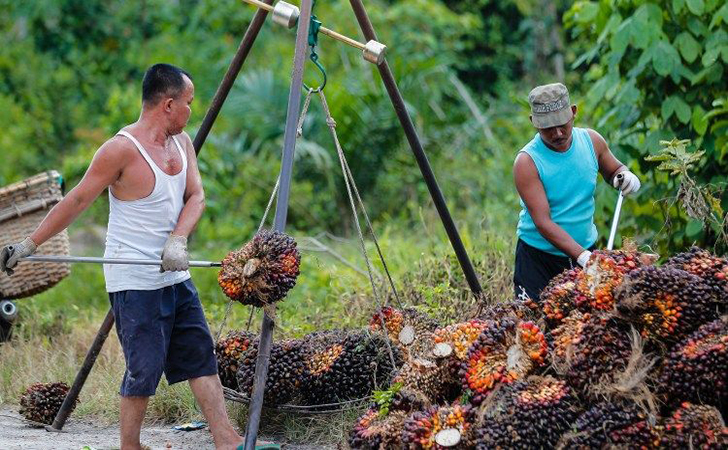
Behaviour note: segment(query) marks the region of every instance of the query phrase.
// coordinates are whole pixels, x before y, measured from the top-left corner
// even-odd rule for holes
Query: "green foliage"
[[[598,2],[577,0],[565,16],[565,23],[571,30],[582,52],[573,62],[573,67],[587,69],[582,86],[588,88],[584,110],[606,137],[617,157],[633,159],[629,167],[643,179],[644,187],[633,210],[620,227],[626,232],[650,239],[654,246],[664,251],[676,251],[698,240],[707,244],[714,243],[709,236],[700,236],[686,232],[687,218],[673,210],[653,211],[652,201],[673,196],[679,188],[679,181],[660,172],[651,171],[653,167],[644,157],[658,151],[660,141],[672,138],[688,139],[705,152],[700,161],[695,160],[692,175],[698,184],[712,184],[722,182],[728,169],[728,124],[724,100],[726,96],[725,70],[728,65],[728,6],[718,0],[664,0],[660,1],[624,0],[603,0]],[[655,234],[662,213],[671,226],[666,233]]]
[[[403,385],[399,382],[391,385],[388,390],[377,391],[373,391],[372,395],[374,401],[378,408],[380,418],[389,415],[389,409],[394,398],[396,394],[400,391]]]

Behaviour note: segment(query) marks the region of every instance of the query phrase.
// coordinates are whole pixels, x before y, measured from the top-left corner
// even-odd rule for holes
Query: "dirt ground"
[[[117,425],[107,426],[100,426],[89,421],[69,419],[61,433],[51,433],[42,428],[35,428],[25,423],[15,409],[3,405],[0,409],[0,449],[5,450],[27,449],[80,450],[86,446],[99,450],[119,449],[119,432]],[[192,449],[197,450],[214,449],[212,437],[208,429],[192,431],[174,431],[170,425],[146,426],[142,429],[141,442],[154,450],[179,449]],[[305,446],[282,444],[282,449],[293,450],[308,450],[319,449],[323,447]],[[262,438],[261,442],[269,443]]]

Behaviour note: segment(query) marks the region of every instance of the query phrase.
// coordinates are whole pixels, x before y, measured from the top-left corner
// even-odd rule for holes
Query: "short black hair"
[[[164,96],[170,96],[175,98],[181,94],[185,87],[185,83],[183,75],[188,77],[191,81],[192,78],[189,73],[176,66],[164,63],[159,63],[150,67],[146,72],[143,79],[142,90],[142,102],[150,105],[154,105],[160,101]]]

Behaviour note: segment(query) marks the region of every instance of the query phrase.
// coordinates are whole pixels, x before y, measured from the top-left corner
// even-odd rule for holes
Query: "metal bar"
[[[21,261],[28,262],[74,263],[87,263],[110,264],[133,265],[152,265],[161,266],[162,260],[131,259],[113,258],[89,257],[57,256],[55,255],[34,255],[28,257],[22,258]],[[189,261],[190,267],[222,267],[222,262],[202,261]]]
[[[286,124],[280,176],[280,188],[277,201],[274,227],[275,231],[284,231],[287,217],[293,163],[296,140],[297,124],[299,116],[305,59],[307,55],[308,33],[312,11],[312,0],[302,0],[296,39],[291,86],[289,94]],[[264,308],[263,320],[258,350],[251,403],[245,439],[245,450],[254,450],[259,427],[270,355],[271,344],[274,326],[275,305]]]
[[[259,9],[256,13],[248,27],[222,81],[219,86],[207,111],[202,123],[195,136],[193,145],[198,155],[234,83],[241,68],[247,57],[269,12],[263,9]],[[265,0],[265,4],[272,3],[274,0]]]
[[[336,40],[361,50],[364,50],[366,46],[364,44],[346,36],[335,31],[322,26],[319,29],[320,32]],[[252,5],[265,10],[271,13],[274,9],[271,5],[264,3],[259,0],[242,0],[245,2]]]
[[[615,238],[618,224],[622,205],[624,196],[620,190],[618,197],[616,205],[612,223],[609,237],[607,246],[607,250],[612,250],[613,248]]]
[[[110,308],[93,343],[88,351],[83,364],[76,377],[73,384],[63,402],[51,425],[45,428],[49,431],[61,431],[75,404],[82,388],[93,366],[114,323],[114,316]]]
[[[416,159],[431,196],[471,290],[474,294],[479,295],[482,291],[477,275],[469,258],[435,177],[411,119],[406,109],[405,103],[385,58],[382,63],[377,66],[396,113],[405,133],[412,151]],[[375,32],[361,0],[349,0],[366,40],[377,40]]]

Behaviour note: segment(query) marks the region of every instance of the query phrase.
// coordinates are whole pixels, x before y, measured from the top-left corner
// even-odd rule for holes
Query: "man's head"
[[[194,97],[194,86],[190,76],[186,71],[169,64],[160,63],[152,66],[145,73],[142,86],[142,106],[145,111],[154,112],[161,115],[166,120],[170,134],[179,134],[186,125],[191,113],[190,105]]]
[[[529,93],[528,100],[531,107],[531,121],[537,129],[543,141],[551,148],[562,151],[567,150],[571,144],[573,121],[577,111],[576,105],[572,105],[569,100],[569,94],[567,89],[562,83],[553,83],[536,87]]]

